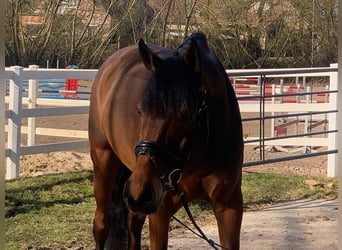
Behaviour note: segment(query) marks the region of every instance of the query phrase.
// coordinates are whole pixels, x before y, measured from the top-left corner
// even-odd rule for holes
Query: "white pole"
[[[309,121],[309,117],[307,114],[304,119],[305,119],[304,124],[305,122],[304,127],[304,132],[302,133],[306,133],[305,134],[309,132],[308,129],[310,125]],[[309,95],[305,95],[305,103],[310,103],[310,97]],[[311,91],[311,86],[306,86],[305,91],[305,93],[310,93]],[[303,152],[304,154],[308,152],[308,149],[306,145],[304,145],[303,150]],[[307,137],[306,135],[305,137]]]
[[[338,168],[342,168],[342,134],[342,125],[341,108],[339,111],[337,123],[337,127],[339,131],[337,134],[337,146],[339,151],[337,155],[337,167],[334,167],[338,169]],[[342,225],[342,214],[341,210],[342,208],[341,204],[342,190],[341,186],[342,180],[342,174],[338,174],[338,182],[340,186],[338,189],[339,202],[338,213],[339,214],[338,219],[338,239],[342,239],[342,230],[340,230]],[[338,79],[342,80],[342,40],[338,38],[338,60],[339,64],[337,65],[338,69]],[[340,1],[339,0],[338,9],[338,23],[337,28],[339,36],[339,38],[341,38],[342,30],[342,5]],[[338,95],[336,106],[337,106],[341,107],[342,101],[342,86],[340,89],[338,82],[336,83],[338,91],[337,95]],[[342,245],[339,241],[338,248],[340,250],[342,250]],[[328,164],[329,162],[329,157],[328,159]],[[341,173],[341,169],[340,172],[338,173]],[[330,120],[329,123],[330,125]]]
[[[5,219],[5,160],[5,97],[6,93],[5,72],[5,61],[3,55],[0,61],[0,167],[0,226],[0,249],[5,249]],[[4,8],[5,5],[3,0],[1,3],[0,20],[1,23],[4,23],[4,13],[5,15]],[[4,50],[4,40],[3,36],[0,40],[0,50],[3,54]]]
[[[23,67],[17,66],[13,66],[12,69],[14,73],[13,76],[14,79],[11,79],[10,84],[10,96],[9,110],[11,111],[11,115],[8,121],[8,147],[10,150],[10,155],[7,159],[6,174],[6,179],[13,179],[19,177],[20,152],[21,130],[21,122],[22,100],[22,77]]]
[[[275,99],[274,95],[276,94],[276,87],[274,83],[270,86],[272,86],[272,96],[271,100],[272,104],[275,104]],[[276,135],[274,133],[275,125],[275,120],[273,117],[271,120],[271,136],[272,138]],[[272,111],[272,118],[275,114],[274,111],[273,113]]]
[[[283,89],[284,81],[281,77],[280,82],[280,88],[279,93],[282,95],[283,93]],[[284,98],[283,96],[282,96],[280,98],[280,102],[282,105]]]
[[[324,102],[327,103],[329,102],[329,94],[326,93],[324,97]],[[324,132],[328,131],[327,130],[328,125],[327,122],[324,122],[323,126]],[[325,114],[324,117],[325,120],[328,121],[328,114]],[[326,85],[325,90],[328,91],[329,91],[329,85]],[[324,135],[323,137],[327,138],[328,136],[329,135],[325,134]]]
[[[342,158],[341,154],[342,146],[342,137],[341,128],[342,123],[341,119],[342,119],[341,115],[338,116],[337,113],[329,113],[328,126],[329,124],[329,131],[339,129],[337,135],[334,133],[329,133],[328,138],[329,143],[328,150],[332,150],[337,149],[339,150],[338,154],[328,154],[328,168],[327,173],[328,177],[338,177],[338,166],[342,166]],[[336,94],[332,93],[329,97],[330,110],[338,110],[339,104],[337,103],[342,101],[342,94],[339,89],[338,78],[338,72],[332,72],[330,75],[330,90],[336,90],[339,92]],[[337,68],[338,64],[331,64],[330,67]]]
[[[32,109],[36,108],[37,97],[38,87],[38,81],[35,79],[30,79],[29,82],[28,104],[28,108]],[[29,117],[28,120],[28,131],[27,144],[28,146],[32,146],[36,144],[36,118],[34,117]],[[35,65],[29,65],[29,70],[38,71],[36,70],[40,67],[39,66]]]
[[[294,134],[297,135],[298,135],[298,124],[299,118],[298,116],[294,119],[296,119],[296,121],[294,125]],[[300,93],[300,90],[299,77],[296,77],[296,92],[299,93]],[[300,96],[298,95],[296,95],[296,103],[300,103]]]

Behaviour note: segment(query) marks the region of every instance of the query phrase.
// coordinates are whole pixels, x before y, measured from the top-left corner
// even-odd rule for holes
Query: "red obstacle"
[[[66,79],[65,91],[69,91],[64,94],[65,99],[66,98],[78,98],[77,92],[78,88],[78,79]],[[69,69],[77,69],[78,67],[74,65],[71,65],[65,68]]]
[[[76,91],[78,90],[78,79],[66,79],[66,85],[65,89],[71,92],[66,92],[64,95],[65,98],[77,98],[78,96]]]

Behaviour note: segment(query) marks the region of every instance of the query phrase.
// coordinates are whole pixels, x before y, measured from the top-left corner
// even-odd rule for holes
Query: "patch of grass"
[[[320,198],[325,199],[333,199],[337,198],[337,178],[316,178],[301,176],[285,176],[273,174],[257,173],[247,174],[243,175],[242,188],[244,199],[244,206],[247,208],[253,208],[257,206],[271,204],[276,202],[292,200],[304,198],[311,198],[316,199]],[[309,186],[303,182],[310,179],[318,183],[314,186]]]
[[[55,247],[63,247],[82,246],[92,241],[92,220],[95,209],[95,202],[93,197],[92,182],[92,172],[81,172],[30,178],[22,178],[6,182],[6,216],[6,249],[11,250],[26,249],[32,247],[44,246]]]
[[[21,178],[6,182],[6,226],[6,250],[31,249],[57,249],[78,248],[93,249],[92,226],[92,221],[95,209],[95,202],[93,197],[92,180],[92,171],[83,172],[62,174],[30,178]],[[318,184],[311,187],[305,184],[304,180],[312,178],[253,173],[244,175],[242,185],[244,197],[244,203],[246,208],[264,205],[276,202],[304,198],[328,198],[332,199],[337,197],[337,179],[314,179]],[[190,205],[194,216],[209,210],[209,205],[201,202]],[[177,216],[181,218],[186,216],[183,208]]]

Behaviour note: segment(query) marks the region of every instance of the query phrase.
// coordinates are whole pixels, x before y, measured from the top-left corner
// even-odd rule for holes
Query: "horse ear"
[[[184,60],[186,65],[192,70],[196,73],[199,73],[201,70],[201,62],[200,51],[198,46],[195,40],[192,40],[190,45],[184,54]]]
[[[139,49],[140,57],[144,64],[147,69],[153,72],[159,66],[162,61],[162,59],[152,52],[142,39],[139,39],[138,45]]]

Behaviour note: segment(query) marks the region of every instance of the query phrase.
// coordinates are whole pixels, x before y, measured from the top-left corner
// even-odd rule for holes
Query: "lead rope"
[[[178,182],[176,182],[172,181],[172,185],[171,183],[170,189],[176,193],[180,199],[185,210],[190,220],[195,228],[196,228],[198,232],[197,232],[193,230],[188,226],[182,222],[177,218],[173,215],[172,218],[182,225],[187,229],[199,237],[203,239],[214,249],[218,250],[217,246],[218,247],[222,249],[228,249],[216,243],[213,240],[208,238],[198,225],[193,217],[187,202],[184,196],[184,193],[179,190],[178,187],[179,179]],[[174,180],[171,178],[170,178],[170,179]]]
[[[219,249],[215,246],[220,246],[211,239],[208,238],[198,225],[194,219],[190,210],[188,204],[185,200],[184,195],[182,192],[179,196],[183,204],[183,206],[186,212],[194,227],[197,229],[198,233],[191,229],[187,226],[184,225],[184,223],[180,223],[196,235],[201,238],[208,242],[209,245],[214,249]],[[177,218],[176,221],[180,222]],[[175,219],[174,215],[173,218]]]

